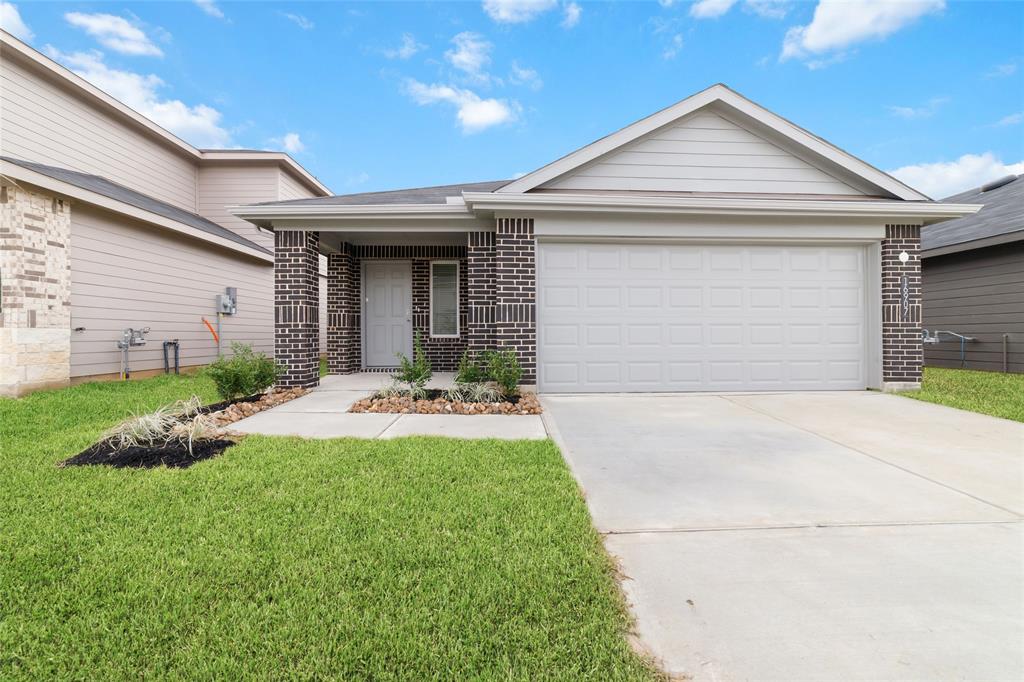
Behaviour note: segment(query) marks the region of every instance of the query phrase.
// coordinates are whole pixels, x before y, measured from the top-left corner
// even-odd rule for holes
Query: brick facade
[[[327,311],[326,328],[328,363],[329,372],[337,374],[346,374],[360,371],[361,366],[360,338],[361,334],[361,305],[360,296],[361,282],[359,262],[353,254],[353,247],[343,243],[341,252],[328,254],[327,279]]]
[[[920,239],[920,226],[910,225],[886,225],[886,237],[881,243],[882,347],[882,383],[897,384],[915,384],[921,381],[923,364]],[[905,263],[900,261],[899,255],[904,252],[908,253],[908,259]]]
[[[495,292],[495,232],[469,232],[467,249],[468,295],[467,299],[468,315],[467,344],[472,351],[480,351],[492,348],[494,344],[494,332],[496,317]]]
[[[285,371],[278,381],[278,385],[288,387],[310,387],[319,384],[319,233],[314,231],[289,231],[277,230],[275,234],[274,293],[275,311],[275,359],[285,367]]]
[[[495,292],[496,314],[494,341],[496,346],[514,348],[523,371],[522,382],[526,384],[536,383],[536,245],[534,235],[534,222],[532,218],[497,218],[495,238]]]
[[[33,191],[6,181],[0,184],[0,396],[18,396],[34,390],[68,385],[70,378],[70,302],[71,280],[69,250],[71,234],[70,204],[64,200],[38,191]]]

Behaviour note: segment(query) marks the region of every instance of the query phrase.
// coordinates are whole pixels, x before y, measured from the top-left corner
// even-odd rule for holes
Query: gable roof
[[[815,166],[840,180],[869,194],[885,198],[915,201],[929,201],[928,197],[874,167],[773,113],[721,84],[717,84],[579,149],[496,190],[502,194],[522,193],[537,189],[546,183],[560,177],[705,107],[711,107],[769,142],[791,146]]]
[[[922,256],[927,257],[970,250],[1024,239],[1024,175],[1008,177],[946,198],[944,202],[983,204],[983,208],[975,214],[925,227],[922,231],[921,240]]]
[[[61,168],[4,156],[0,156],[0,160],[83,190],[99,195],[185,225],[205,233],[267,255],[272,255],[272,252],[259,245],[208,219],[136,191],[102,177]]]
[[[322,195],[330,194],[330,189],[288,154],[281,151],[201,149],[195,147],[62,65],[0,28],[0,51],[4,59],[17,59],[21,62],[32,66],[34,71],[43,73],[48,79],[58,83],[93,105],[113,114],[126,124],[144,132],[150,137],[175,150],[187,158],[199,163],[228,158],[244,161],[256,158],[274,161],[297,177],[313,191]]]

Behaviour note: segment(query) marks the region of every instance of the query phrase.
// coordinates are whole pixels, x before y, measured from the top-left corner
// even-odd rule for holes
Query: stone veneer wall
[[[534,222],[532,218],[497,218],[496,222],[495,245],[495,263],[496,281],[495,298],[496,308],[495,343],[496,347],[509,347],[515,350],[523,370],[522,383],[531,384],[536,383],[536,280]]]
[[[70,238],[70,204],[61,199],[4,181],[0,186],[0,395],[18,396],[33,390],[68,385],[70,376],[70,263],[68,254]]]
[[[275,359],[286,368],[277,385],[287,387],[310,387],[319,384],[319,233],[314,231],[289,231],[277,230],[275,234],[274,294],[275,312]]]
[[[920,225],[886,225],[886,237],[881,243],[882,299],[882,368],[883,382],[903,387],[907,384],[919,384],[922,377],[923,353],[922,330],[922,297],[920,246]],[[903,299],[902,278],[907,277],[907,301]],[[909,257],[906,263],[899,261],[899,254],[905,251]]]

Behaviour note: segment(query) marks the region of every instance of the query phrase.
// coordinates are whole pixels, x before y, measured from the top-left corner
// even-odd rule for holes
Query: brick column
[[[275,231],[274,295],[275,299],[275,359],[286,368],[277,384],[286,387],[311,387],[319,384],[319,233],[314,231]]]
[[[535,292],[536,281],[534,224],[532,218],[497,218],[496,223],[495,246],[495,295],[496,309],[495,342],[498,347],[511,347],[515,350],[523,370],[522,383],[529,384],[536,383],[536,337]]]
[[[882,361],[883,387],[896,390],[916,387],[921,382],[923,361],[921,287],[920,226],[912,225],[886,225],[886,237],[881,243],[882,301]],[[905,252],[908,257],[905,263],[900,260],[900,254]]]
[[[71,234],[69,202],[55,196],[32,191],[5,180],[0,183],[0,396],[19,396],[38,389],[66,386],[70,379],[70,353],[71,339],[70,294],[71,284],[69,250]]]
[[[472,232],[468,234],[467,260],[468,280],[468,314],[467,339],[469,350],[477,352],[493,348],[494,344],[495,312],[495,232]]]
[[[358,263],[353,254],[352,246],[344,242],[341,253],[328,254],[327,287],[327,346],[329,371],[334,374],[344,374],[358,372],[361,366],[360,309],[360,281]]]

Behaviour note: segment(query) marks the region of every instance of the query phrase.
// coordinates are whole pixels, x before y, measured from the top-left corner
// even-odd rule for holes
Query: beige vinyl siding
[[[78,377],[119,372],[121,356],[115,345],[124,327],[152,327],[145,347],[131,350],[131,366],[135,370],[162,368],[162,341],[179,338],[182,366],[210,363],[216,359],[216,345],[200,318],[216,323],[214,298],[228,286],[238,287],[238,314],[222,318],[222,343],[227,350],[232,340],[248,343],[269,354],[273,354],[273,266],[191,239],[85,205],[77,204],[72,209],[71,242],[71,303],[72,329],[83,326],[86,330],[72,333],[71,376]]]
[[[653,132],[572,172],[555,179],[541,186],[546,189],[757,193],[859,195],[859,191],[774,144],[712,112],[702,110]]]
[[[278,200],[288,200],[308,198],[318,196],[312,192],[301,182],[290,173],[281,167],[278,172],[279,187]]]
[[[273,250],[274,242],[272,233],[260,230],[250,223],[228,213],[226,206],[279,200],[278,171],[274,164],[216,164],[203,165],[199,171],[199,214],[268,249]]]
[[[196,211],[196,184],[197,162],[166,144],[159,143],[108,112],[101,110],[52,81],[12,60],[5,58],[0,75],[0,151],[5,155],[101,176],[189,211]]]

